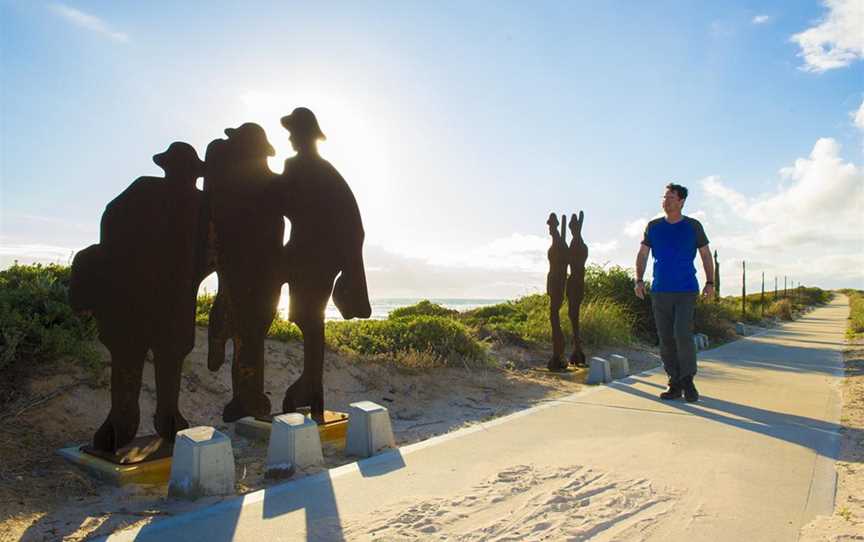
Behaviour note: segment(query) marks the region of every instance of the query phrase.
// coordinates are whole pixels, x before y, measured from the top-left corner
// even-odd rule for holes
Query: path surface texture
[[[830,514],[833,507],[840,404],[841,353],[848,309],[847,299],[839,295],[833,302],[779,328],[701,353],[697,383],[703,397],[699,403],[662,402],[656,398],[666,383],[663,371],[654,371],[598,387],[512,415],[335,469],[269,488],[183,516],[157,521],[142,529],[114,534],[109,540],[246,540],[582,540],[795,541],[800,528],[818,514]]]

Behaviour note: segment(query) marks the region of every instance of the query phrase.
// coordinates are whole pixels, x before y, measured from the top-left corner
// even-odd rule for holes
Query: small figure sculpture
[[[163,153],[155,155],[152,160],[165,171],[165,178],[141,177],[107,205],[101,221],[100,242],[78,253],[73,261],[70,285],[70,302],[74,310],[93,312],[97,322],[100,339],[111,353],[111,408],[106,420],[92,438],[95,450],[113,453],[134,440],[140,421],[139,395],[146,352],[153,350],[158,401],[153,423],[159,436],[172,443],[177,432],[189,426],[179,410],[178,401],[182,362],[194,346],[197,290],[206,273],[206,210],[201,192],[196,189],[195,182],[203,173],[203,165],[192,146],[176,141]]]
[[[549,271],[547,275],[546,291],[550,299],[550,310],[549,314],[552,331],[553,354],[546,367],[551,371],[561,371],[566,370],[567,364],[563,359],[564,343],[564,335],[561,329],[560,318],[560,309],[564,300],[569,251],[566,241],[566,215],[562,215],[560,234],[558,229],[559,223],[556,213],[550,213],[547,223],[549,227],[549,233],[552,238],[552,243],[547,252],[549,263]]]
[[[228,139],[215,140],[209,144],[205,155],[206,171],[204,189],[209,198],[211,209],[211,234],[215,249],[215,265],[219,280],[219,288],[210,314],[208,367],[217,370],[224,360],[225,342],[229,336],[233,338],[234,354],[232,365],[232,400],[223,408],[223,421],[230,422],[248,416],[266,416],[270,414],[270,402],[264,391],[264,341],[277,309],[281,288],[280,271],[284,222],[269,198],[270,185],[275,177],[267,165],[267,157],[275,154],[262,127],[253,123],[246,123],[235,129],[225,129]]]
[[[362,255],[364,232],[359,209],[354,196],[347,183],[333,166],[318,154],[317,141],[326,139],[312,110],[300,107],[281,119],[283,125],[290,133],[290,142],[298,154],[286,160],[283,174],[274,182],[272,200],[277,204],[281,214],[291,221],[291,232],[288,244],[284,247],[285,277],[288,283],[290,296],[289,319],[297,324],[302,331],[304,347],[304,365],[302,374],[286,391],[283,403],[283,412],[292,412],[301,407],[310,406],[312,416],[321,423],[324,415],[323,374],[324,342],[324,312],[332,291],[334,302],[344,318],[368,318],[371,314]]]
[[[584,213],[580,210],[577,218],[575,213],[571,215],[569,225],[572,237],[569,247],[569,264],[570,270],[566,285],[566,291],[568,302],[568,314],[571,324],[573,336],[573,350],[569,359],[571,364],[582,367],[587,366],[585,355],[582,349],[579,322],[581,304],[584,298],[585,288],[585,266],[588,255],[588,248],[582,237],[582,228],[584,221]]]

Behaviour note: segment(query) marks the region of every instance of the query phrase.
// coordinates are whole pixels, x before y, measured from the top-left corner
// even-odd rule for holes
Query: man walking
[[[709,243],[702,226],[697,220],[683,215],[682,210],[688,194],[687,188],[670,182],[666,187],[662,203],[665,216],[650,221],[645,230],[643,239],[636,260],[636,279],[635,295],[644,300],[645,290],[643,279],[649,252],[653,252],[654,262],[651,295],[654,314],[660,342],[661,356],[668,379],[668,389],[660,394],[662,400],[674,400],[683,396],[689,402],[698,402],[699,395],[693,381],[697,369],[695,346],[693,340],[693,317],[699,289],[693,262],[698,249],[707,279],[702,293],[707,297],[713,295],[714,268]]]

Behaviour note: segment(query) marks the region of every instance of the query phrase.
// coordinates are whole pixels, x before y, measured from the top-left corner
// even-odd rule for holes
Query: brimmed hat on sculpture
[[[326,137],[320,128],[316,117],[312,111],[304,107],[297,107],[290,114],[281,118],[281,125],[293,134],[301,136],[307,136],[317,140],[326,140]]]
[[[200,160],[195,150],[190,144],[183,142],[173,142],[166,151],[153,156],[153,162],[166,172],[182,170],[191,172],[200,178],[204,173],[204,162]]]
[[[267,139],[266,133],[262,127],[255,123],[247,122],[236,128],[226,128],[224,131],[230,141],[238,143],[244,148],[251,150],[259,151],[266,156],[275,156],[275,150]]]

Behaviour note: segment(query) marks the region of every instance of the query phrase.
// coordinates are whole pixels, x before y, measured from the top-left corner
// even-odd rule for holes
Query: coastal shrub
[[[511,301],[477,308],[466,311],[460,315],[460,320],[467,325],[474,327],[502,324],[518,324],[523,322],[527,319],[527,314],[517,302]]]
[[[580,335],[585,346],[602,346],[625,345],[632,341],[633,315],[624,307],[617,303],[602,299],[582,303],[580,314]],[[532,299],[527,319],[522,326],[522,336],[531,341],[537,342],[550,343],[552,339],[551,325],[548,314],[548,296],[535,296],[543,299]],[[560,311],[561,326],[567,344],[571,343],[572,329],[567,312],[566,302]]]
[[[766,316],[772,317],[787,321],[791,321],[794,315],[792,302],[788,299],[780,299],[774,302],[766,309]]]
[[[295,341],[302,341],[302,333],[299,327],[295,324],[277,314],[272,322],[267,334],[268,338],[284,342]]]
[[[598,300],[611,301],[617,304],[633,316],[633,334],[646,342],[656,342],[656,332],[650,300],[650,282],[645,285],[648,294],[644,300],[638,298],[634,295],[635,279],[630,270],[617,266],[603,266],[596,264],[586,266],[585,287],[585,302]]]
[[[437,316],[421,315],[394,319],[339,322],[328,322],[326,326],[326,339],[331,347],[365,355],[402,353],[409,352],[425,352],[435,357],[441,365],[460,366],[464,363],[475,365],[487,362],[485,350],[464,325],[454,319]]]
[[[602,300],[595,300],[582,305],[580,313],[580,334],[584,345],[592,346],[609,346],[626,345],[632,342],[632,330],[634,322],[633,314],[620,304],[614,302]],[[567,330],[572,329],[567,319]]]
[[[864,333],[864,291],[860,290],[846,289],[841,291],[848,296],[850,307],[849,321],[847,334],[852,338]]]
[[[69,356],[84,366],[95,370],[100,360],[94,341],[97,334],[95,322],[91,317],[75,314],[67,302],[71,267],[60,265],[16,265],[0,272],[0,372]]]
[[[694,333],[702,333],[708,336],[712,343],[723,342],[733,339],[735,337],[734,322],[736,318],[736,313],[730,304],[708,300],[700,296],[696,304],[694,312]]]
[[[211,294],[205,292],[205,293],[197,297],[195,322],[197,326],[207,326],[209,323],[209,314],[215,299],[215,295]]]
[[[389,314],[388,319],[393,319],[417,316],[433,316],[450,317],[458,315],[458,311],[452,309],[448,309],[438,304],[430,302],[429,300],[422,300],[416,304],[395,309]]]
[[[297,325],[283,318],[278,313],[274,318],[267,333],[268,338],[284,342],[302,340],[302,333]],[[215,299],[215,295],[207,293],[197,296],[196,313],[195,322],[197,326],[202,326],[206,327],[209,323],[209,314]]]

